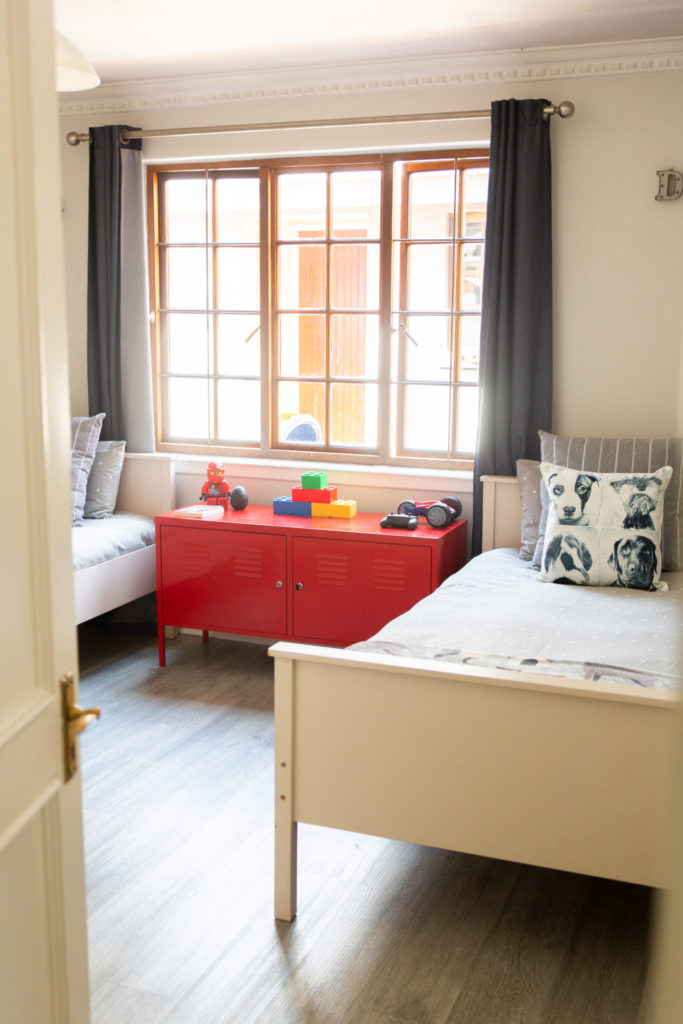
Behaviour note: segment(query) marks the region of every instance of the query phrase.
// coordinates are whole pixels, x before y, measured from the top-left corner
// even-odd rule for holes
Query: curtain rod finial
[[[67,134],[66,139],[67,143],[72,146],[77,146],[81,142],[79,133],[75,131],[72,131]]]
[[[557,114],[563,119],[572,117],[575,111],[575,104],[571,101],[563,101],[558,105],[548,105],[543,108],[543,118],[546,122],[550,120],[551,116]]]

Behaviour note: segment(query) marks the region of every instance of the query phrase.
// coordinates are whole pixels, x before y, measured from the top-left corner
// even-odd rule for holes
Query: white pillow
[[[666,466],[649,473],[591,473],[542,462],[540,468],[549,498],[547,523],[539,578],[545,581],[596,586],[618,586],[644,590],[666,589],[666,584],[660,582],[661,566],[661,535],[664,494],[673,472],[672,467]]]
[[[97,445],[93,462],[87,483],[84,511],[84,518],[94,519],[112,517],[116,504],[125,450],[126,441],[100,441]]]

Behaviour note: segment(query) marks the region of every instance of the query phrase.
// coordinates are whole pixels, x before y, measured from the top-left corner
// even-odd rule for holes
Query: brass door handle
[[[62,709],[64,748],[65,781],[69,780],[75,773],[78,766],[76,737],[80,735],[90,723],[100,717],[100,711],[98,707],[83,709],[74,700],[75,681],[73,673],[69,672],[64,674],[60,679],[60,684],[62,696]]]
[[[77,705],[73,705],[68,708],[67,720],[69,729],[76,734],[80,734],[93,721],[100,718],[100,708],[97,707],[88,709],[83,709]]]

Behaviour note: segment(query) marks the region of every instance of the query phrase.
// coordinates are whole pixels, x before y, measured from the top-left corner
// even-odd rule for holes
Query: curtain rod
[[[376,125],[403,123],[433,122],[449,120],[490,118],[490,109],[453,112],[443,112],[424,114],[372,116],[371,117],[330,119],[313,121],[296,121],[179,128],[136,130],[122,130],[121,136],[123,143],[135,139],[214,134],[243,133],[272,130],[349,126]],[[557,113],[562,119],[571,117],[576,109],[572,101],[563,101],[558,106],[550,105],[543,109],[545,120]],[[90,141],[90,134],[72,131],[67,134],[66,141],[73,146]]]

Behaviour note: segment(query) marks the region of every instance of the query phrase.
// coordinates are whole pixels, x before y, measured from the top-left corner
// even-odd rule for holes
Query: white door
[[[52,14],[50,0],[0,0],[0,244],[0,436],[2,440],[0,479],[0,628],[2,660],[0,670],[0,1021],[4,1024],[85,1024],[89,1020],[84,905],[84,880],[79,775],[64,785],[59,676],[76,668],[77,655],[69,548],[70,504],[68,361],[65,327],[56,96],[54,89]]]

